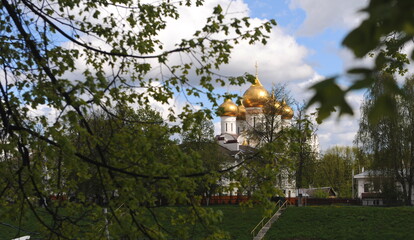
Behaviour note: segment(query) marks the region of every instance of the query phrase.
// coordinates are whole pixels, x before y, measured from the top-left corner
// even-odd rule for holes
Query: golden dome
[[[238,106],[238,109],[237,120],[246,120],[246,110],[244,106],[243,105],[239,105],[241,106]]]
[[[275,96],[272,90],[272,93],[268,100],[267,101],[264,107],[264,112],[267,114],[281,115],[283,110],[283,106],[278,100],[277,101]]]
[[[275,100],[274,105],[274,106],[277,111],[277,115],[280,115],[281,110],[280,112],[281,109],[282,111],[282,105],[279,101]]]
[[[263,107],[266,102],[269,98],[269,94],[268,92],[263,86],[260,82],[257,76],[256,75],[255,83],[246,90],[243,96],[243,105],[246,107]]]
[[[294,114],[294,112],[292,108],[288,105],[287,104],[285,100],[283,100],[282,103],[283,108],[282,109],[282,115],[281,113],[282,117],[281,118],[285,120],[291,120],[293,118]]]
[[[238,112],[238,108],[236,104],[230,99],[226,99],[223,104],[220,105],[218,111],[218,115],[221,116],[237,116]]]

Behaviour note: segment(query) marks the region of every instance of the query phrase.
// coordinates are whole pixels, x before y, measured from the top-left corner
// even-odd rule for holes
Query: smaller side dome
[[[236,117],[238,113],[238,108],[236,104],[230,99],[226,99],[223,104],[220,105],[217,113],[218,113],[219,116],[231,116]]]
[[[273,90],[272,93],[270,97],[266,103],[264,107],[264,110],[267,114],[282,115],[283,110],[283,106],[282,106],[281,102],[277,101],[275,96]]]
[[[239,105],[241,106],[238,106],[238,109],[237,120],[246,120],[246,110],[244,106],[243,105]]]
[[[285,100],[283,100],[282,103],[283,108],[282,109],[282,114],[281,118],[285,120],[291,120],[293,117],[294,116],[294,112],[292,108],[288,105],[287,104]]]
[[[281,115],[281,114],[283,110],[282,105],[279,101],[275,100],[274,105],[275,110],[276,108],[276,115]]]

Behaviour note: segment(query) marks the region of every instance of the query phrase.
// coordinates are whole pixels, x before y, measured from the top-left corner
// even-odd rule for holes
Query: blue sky
[[[340,83],[346,85],[348,81],[344,74],[349,67],[362,64],[367,64],[365,60],[356,60],[351,53],[341,46],[342,39],[349,31],[357,26],[365,16],[357,12],[367,4],[367,0],[321,0],[315,1],[307,0],[207,0],[203,7],[198,8],[184,9],[179,20],[170,22],[170,26],[164,33],[159,36],[162,41],[165,37],[167,44],[192,35],[196,29],[202,27],[215,6],[219,3],[228,13],[229,17],[243,17],[248,16],[252,18],[251,23],[257,25],[274,18],[278,24],[269,35],[268,44],[264,46],[259,43],[253,46],[243,42],[235,47],[229,64],[224,66],[220,70],[221,75],[240,76],[247,72],[254,74],[256,61],[259,66],[259,78],[264,86],[270,90],[274,84],[286,84],[291,95],[299,102],[309,99],[312,94],[307,88],[326,77],[337,75],[341,76]],[[354,117],[343,117],[339,120],[335,117],[331,117],[318,127],[318,133],[321,150],[337,145],[352,145],[355,134],[358,128],[359,109],[362,99],[362,93],[354,93],[347,98],[356,113]],[[216,86],[216,90],[221,93],[228,92],[235,94],[243,94],[250,84],[246,84],[239,87],[232,86],[220,87]],[[220,118],[213,118],[216,134],[220,134]],[[178,98],[171,102],[178,111],[184,102]],[[165,112],[166,107],[154,104],[157,109]]]
[[[338,55],[338,51],[342,48],[341,44],[342,40],[350,30],[340,24],[336,25],[334,24],[327,28],[322,28],[318,33],[308,36],[298,33],[307,16],[306,10],[298,7],[294,8],[290,7],[292,1],[286,0],[275,1],[269,0],[245,0],[251,11],[251,17],[265,18],[270,19],[274,19],[278,22],[278,27],[282,28],[289,34],[295,37],[296,41],[300,44],[305,46],[313,52],[306,58],[309,62],[320,75],[327,76],[336,75],[343,71],[342,59]],[[327,1],[312,1],[315,3],[322,3]]]
[[[262,49],[258,50],[263,52],[254,56],[259,64],[259,76],[264,86],[270,89],[272,83],[286,83],[294,98],[300,102],[309,98],[311,93],[306,89],[317,81],[330,76],[341,76],[341,84],[345,85],[349,82],[344,74],[347,68],[356,64],[367,64],[363,61],[354,59],[351,53],[342,47],[341,43],[346,34],[363,20],[364,15],[357,12],[368,3],[364,0],[320,0],[316,1],[306,0],[282,0],[278,1],[272,0],[240,0],[232,1],[231,5],[246,4],[249,12],[249,16],[260,20],[275,19],[278,24],[274,30],[278,33],[271,36],[270,40],[265,48],[268,48],[272,56],[268,58],[266,53]],[[362,98],[362,93],[357,93],[349,96],[349,100],[355,112],[355,116],[340,118],[332,117],[319,126],[318,132],[321,150],[337,145],[352,145],[355,134],[358,128],[359,108]],[[247,72],[254,72],[254,63],[251,59],[251,68]],[[219,118],[214,120],[216,124],[216,131],[219,131],[218,126]],[[273,64],[269,64],[269,60],[265,61],[261,58],[269,59]],[[282,51],[277,45],[283,45]],[[288,62],[284,65],[279,63],[284,61]],[[221,5],[224,1],[218,1]],[[244,55],[238,53],[238,57]],[[244,86],[243,92],[248,86]]]
[[[217,4],[228,10],[229,17],[252,17],[251,25],[258,25],[270,19],[275,19],[278,24],[269,35],[268,45],[260,44],[250,45],[246,42],[242,42],[234,48],[230,63],[220,68],[220,75],[239,76],[247,72],[254,74],[256,61],[259,66],[259,78],[264,86],[270,90],[274,84],[286,84],[293,98],[300,102],[309,99],[312,93],[307,88],[324,78],[336,75],[342,76],[340,84],[347,84],[347,79],[343,74],[349,67],[362,64],[368,64],[366,60],[356,60],[351,53],[341,46],[342,38],[363,20],[364,16],[356,12],[367,4],[367,0],[242,0],[206,0],[203,7],[183,8],[179,20],[169,20],[167,29],[157,36],[164,44],[164,49],[169,49],[182,39],[192,37],[194,32],[204,26],[206,19],[210,15]],[[362,93],[354,93],[347,98],[356,113],[354,117],[344,117],[339,120],[335,117],[330,118],[317,128],[321,149],[326,149],[335,145],[351,145],[358,127],[359,108],[362,98]],[[166,114],[171,105],[178,113],[187,100],[177,95],[167,106],[154,102],[153,107]],[[221,93],[226,92],[241,94],[248,88],[250,84],[246,84],[242,86],[228,86],[221,88],[216,86],[216,90]],[[170,59],[172,63],[178,64],[190,60],[177,55]],[[155,67],[151,73],[156,77],[164,75],[159,68]],[[218,116],[214,120],[216,133],[219,133],[220,120]],[[79,74],[84,67],[81,58],[77,63]],[[37,114],[45,114],[47,109],[36,109]],[[64,43],[63,46],[70,47],[70,43]],[[93,44],[100,45],[92,40]]]

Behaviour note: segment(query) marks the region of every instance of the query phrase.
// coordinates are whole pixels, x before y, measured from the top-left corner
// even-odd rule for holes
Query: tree
[[[98,159],[100,154],[104,155],[106,159],[113,159],[115,156],[117,163],[129,165],[133,165],[138,164],[139,155],[144,154],[148,151],[153,151],[158,153],[160,160],[153,157],[152,161],[160,163],[162,159],[167,160],[168,156],[163,157],[163,155],[167,155],[165,145],[173,145],[170,139],[172,134],[167,125],[163,120],[159,113],[149,108],[140,108],[136,110],[125,108],[121,106],[117,106],[113,112],[106,112],[99,110],[89,113],[86,117],[91,128],[95,133],[96,140],[102,147],[100,152],[95,151],[88,146],[88,135],[73,129],[68,129],[70,139],[77,151],[91,159]],[[106,205],[107,201],[119,190],[109,191],[104,190],[112,184],[106,183],[104,187],[98,177],[100,173],[94,166],[84,166],[87,173],[85,178],[81,178],[79,172],[72,174],[68,174],[68,179],[61,180],[66,184],[71,180],[78,185],[75,192],[69,193],[78,201],[88,201],[92,200],[96,202],[100,205]],[[49,180],[52,184],[56,175],[51,172],[57,167],[49,167],[47,173],[50,175]],[[130,151],[131,146],[140,151]],[[148,150],[141,146],[150,146]],[[59,168],[66,169],[66,165]],[[129,153],[126,158],[124,153]],[[147,157],[149,161],[151,157]]]
[[[315,94],[309,102],[308,106],[317,103],[320,105],[318,110],[320,121],[326,118],[334,111],[338,111],[340,115],[354,113],[344,97],[351,92],[363,89],[368,89],[377,82],[376,74],[385,70],[390,73],[396,73],[403,74],[406,72],[405,67],[409,60],[414,60],[414,52],[408,57],[401,52],[402,48],[414,38],[414,18],[412,14],[414,7],[414,2],[410,0],[389,1],[371,0],[366,8],[359,10],[368,14],[368,17],[356,28],[351,31],[345,38],[342,44],[351,50],[357,58],[371,57],[375,57],[375,65],[371,68],[364,68],[358,67],[348,70],[348,73],[355,76],[353,83],[345,89],[339,86],[336,82],[336,77],[332,77],[313,85],[310,89],[314,90]],[[374,111],[376,115],[392,115],[393,109],[388,105],[383,105],[379,102],[373,102],[377,106]],[[391,97],[396,94],[409,98],[411,96],[405,96],[397,84],[391,83],[390,90],[385,97]],[[388,14],[383,14],[385,10]]]
[[[17,207],[23,212],[29,208],[43,227],[42,234],[50,238],[96,237],[161,239],[173,237],[183,239],[190,238],[187,224],[199,221],[209,230],[210,237],[219,238],[224,235],[208,225],[219,220],[219,214],[198,207],[199,198],[195,195],[196,179],[210,173],[204,171],[197,156],[183,153],[175,141],[169,139],[170,134],[181,132],[180,127],[147,127],[151,120],[145,119],[129,119],[113,109],[121,105],[128,118],[134,104],[146,109],[152,102],[167,103],[178,93],[197,97],[203,94],[214,103],[215,96],[213,83],[243,84],[248,78],[242,77],[226,79],[213,73],[223,64],[228,63],[233,46],[241,41],[266,43],[266,34],[276,24],[273,20],[258,26],[251,26],[248,17],[240,19],[227,17],[221,6],[216,6],[204,25],[191,36],[176,43],[173,48],[163,49],[166,45],[157,35],[166,28],[169,21],[180,18],[180,8],[203,5],[203,0],[173,2],[165,1],[151,3],[129,0],[88,1],[72,0],[68,1],[42,0],[38,1],[16,0],[0,0],[0,63],[2,70],[0,88],[0,116],[2,129],[2,158],[8,167],[2,170],[4,178],[0,183],[0,200],[5,212],[13,213]],[[86,201],[78,190],[79,183],[96,177],[106,201],[102,206]],[[156,208],[158,197],[161,193],[172,204],[184,204],[190,206],[187,211],[164,213],[164,219]],[[60,201],[52,201],[48,204],[42,203],[43,211],[36,206],[36,198],[46,199],[50,194],[59,196]],[[94,109],[101,109],[107,115],[103,121],[88,118]],[[37,110],[45,106],[55,113],[51,118],[45,115],[34,115],[32,110]],[[178,55],[186,55],[190,61],[174,64],[171,59]],[[63,201],[69,193],[77,192],[76,201]],[[173,232],[163,226],[164,221],[179,227]],[[162,69],[161,76],[150,75],[154,68]],[[170,108],[169,121],[178,120],[176,115]],[[196,84],[189,82],[188,73],[194,73]],[[99,122],[104,122],[106,127],[94,127]],[[119,131],[105,131],[107,127],[113,127]],[[187,104],[181,117],[186,116]],[[82,141],[74,141],[77,135]]]
[[[296,184],[296,188],[302,188],[313,184],[313,175],[315,172],[315,167],[319,152],[318,140],[316,135],[317,127],[312,119],[313,114],[309,115],[306,112],[305,105],[301,106],[297,105],[297,112],[295,115],[292,127],[290,132],[291,136],[289,141],[290,143],[290,150],[291,154],[295,160],[295,168]]]
[[[414,176],[414,157],[412,145],[414,144],[413,130],[414,125],[412,117],[414,109],[413,106],[413,94],[414,90],[413,77],[407,78],[402,88],[405,97],[390,93],[388,85],[394,85],[396,81],[392,76],[386,73],[383,73],[378,75],[375,83],[366,94],[362,108],[362,116],[360,121],[360,125],[357,137],[357,142],[365,152],[373,156],[373,168],[376,174],[373,177],[381,178],[381,183],[385,196],[391,200],[397,200],[397,196],[395,191],[397,187],[396,183],[401,186],[401,191],[403,199],[406,205],[412,205],[412,199],[411,199]],[[390,105],[391,109],[393,109],[392,114],[384,116],[376,116],[377,122],[369,121],[375,113],[376,102],[383,102]]]
[[[193,113],[187,113],[183,121],[183,125],[182,127],[183,131],[182,133],[183,143],[194,143],[198,145],[198,146],[202,146],[202,143],[208,143],[214,142],[214,127],[212,122],[205,113],[201,111],[198,111]]]
[[[286,91],[285,86],[279,85],[272,89],[272,93],[269,99],[264,105],[262,114],[256,116],[253,126],[247,126],[246,132],[244,133],[251,143],[256,145],[257,151],[253,154],[251,163],[246,164],[245,168],[241,173],[247,173],[252,181],[242,184],[255,191],[262,193],[266,191],[265,189],[277,186],[272,192],[268,192],[267,195],[274,196],[278,195],[283,197],[282,189],[290,188],[294,188],[293,184],[296,176],[296,158],[298,148],[292,147],[297,145],[294,138],[295,133],[300,133],[294,131],[295,120],[291,122],[294,114],[293,110],[290,106],[293,102],[293,100]]]
[[[359,173],[362,167],[369,167],[365,160],[366,160],[360,152],[358,148],[352,147],[335,146],[326,150],[321,158],[317,163],[314,176],[314,184],[317,186],[328,186],[333,188],[337,192],[339,197],[352,197],[352,182],[353,174],[352,176],[353,168],[355,174]]]
[[[235,163],[234,158],[223,150],[223,148],[218,145],[214,138],[214,127],[212,121],[210,121],[203,111],[197,111],[187,115],[183,121],[182,143],[181,146],[184,152],[196,155],[200,159],[204,171],[210,173],[197,179],[197,189],[196,193],[204,197],[206,201],[206,205],[209,205],[210,198],[213,194],[220,193],[224,190],[222,185],[220,184],[224,178],[228,177],[226,173],[219,173],[220,170]]]

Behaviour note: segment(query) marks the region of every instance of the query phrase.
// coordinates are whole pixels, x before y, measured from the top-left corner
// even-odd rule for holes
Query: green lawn
[[[414,239],[414,207],[372,207],[350,206],[309,206],[300,208],[294,207],[290,207],[283,213],[281,217],[271,228],[266,235],[266,240],[279,239],[288,240],[321,239]],[[262,210],[260,207],[250,208],[242,208],[238,206],[230,205],[221,205],[209,207],[224,214],[222,223],[218,225],[223,230],[228,232],[231,240],[251,240],[250,230],[262,219]],[[10,239],[16,236],[17,230],[0,224],[0,239]],[[28,220],[29,224],[24,224],[23,229],[29,231],[36,231],[39,225],[29,212],[24,218]],[[200,225],[194,226],[190,239],[195,240],[202,240],[206,235],[205,231]],[[17,224],[18,219],[18,215],[9,215],[9,219],[5,219],[3,214],[0,222]],[[19,236],[25,235],[23,231]]]
[[[251,240],[252,238],[250,232],[262,218],[263,209],[259,207],[252,208],[242,207],[235,205],[217,205],[209,207],[215,211],[221,211],[223,215],[222,223],[216,225],[216,227],[220,228],[224,231],[228,232],[231,240]],[[37,221],[33,214],[29,210],[25,211],[26,213],[22,220],[21,231],[19,232],[16,228],[19,224],[19,214],[7,214],[0,209],[0,240],[9,240],[15,237],[27,235],[31,235],[33,239],[42,239],[42,236],[26,233],[29,232],[37,232],[41,226]],[[186,226],[168,226],[168,224],[164,224],[165,227],[173,232],[179,230],[180,227],[187,227],[190,231],[190,240],[199,240],[203,239],[208,235],[208,231],[198,223],[194,226],[184,225]],[[166,209],[159,208],[160,216],[165,215]],[[176,211],[186,211],[187,208],[177,207]],[[161,223],[165,221],[160,218]],[[77,236],[82,240],[82,236]]]
[[[209,226],[215,229],[219,228],[222,231],[226,232],[230,237],[226,239],[237,240],[251,240],[252,238],[251,231],[258,223],[262,218],[263,212],[263,208],[259,207],[250,208],[246,207],[242,207],[237,205],[217,205],[208,207],[216,212],[222,212],[222,221],[219,223],[213,225],[215,226]],[[195,226],[184,225],[174,226],[168,226],[168,224],[163,224],[170,232],[174,232],[184,227],[188,227],[189,233],[189,239],[194,240],[201,240],[206,238],[212,232],[202,226],[198,221]],[[184,209],[178,210],[184,212],[186,208],[182,208]]]
[[[36,220],[33,214],[28,210],[24,212],[27,214],[20,215],[20,213],[17,209],[15,212],[10,212],[0,211],[0,240],[10,240],[10,239],[27,235],[31,235],[34,240],[36,236],[36,232],[41,226]],[[18,224],[22,221],[22,225]]]
[[[309,206],[300,208],[294,207],[289,208],[283,213],[281,217],[272,227],[266,235],[266,240],[281,239],[293,239],[297,240],[312,239],[414,239],[414,208],[410,207],[372,207],[350,206]]]
[[[213,207],[213,208],[221,210],[223,213],[223,221],[220,225],[223,230],[229,233],[232,240],[250,240],[253,238],[250,234],[251,230],[255,227],[262,218],[263,213],[262,208],[257,207],[255,208],[242,208],[238,206],[227,205],[217,206]]]

